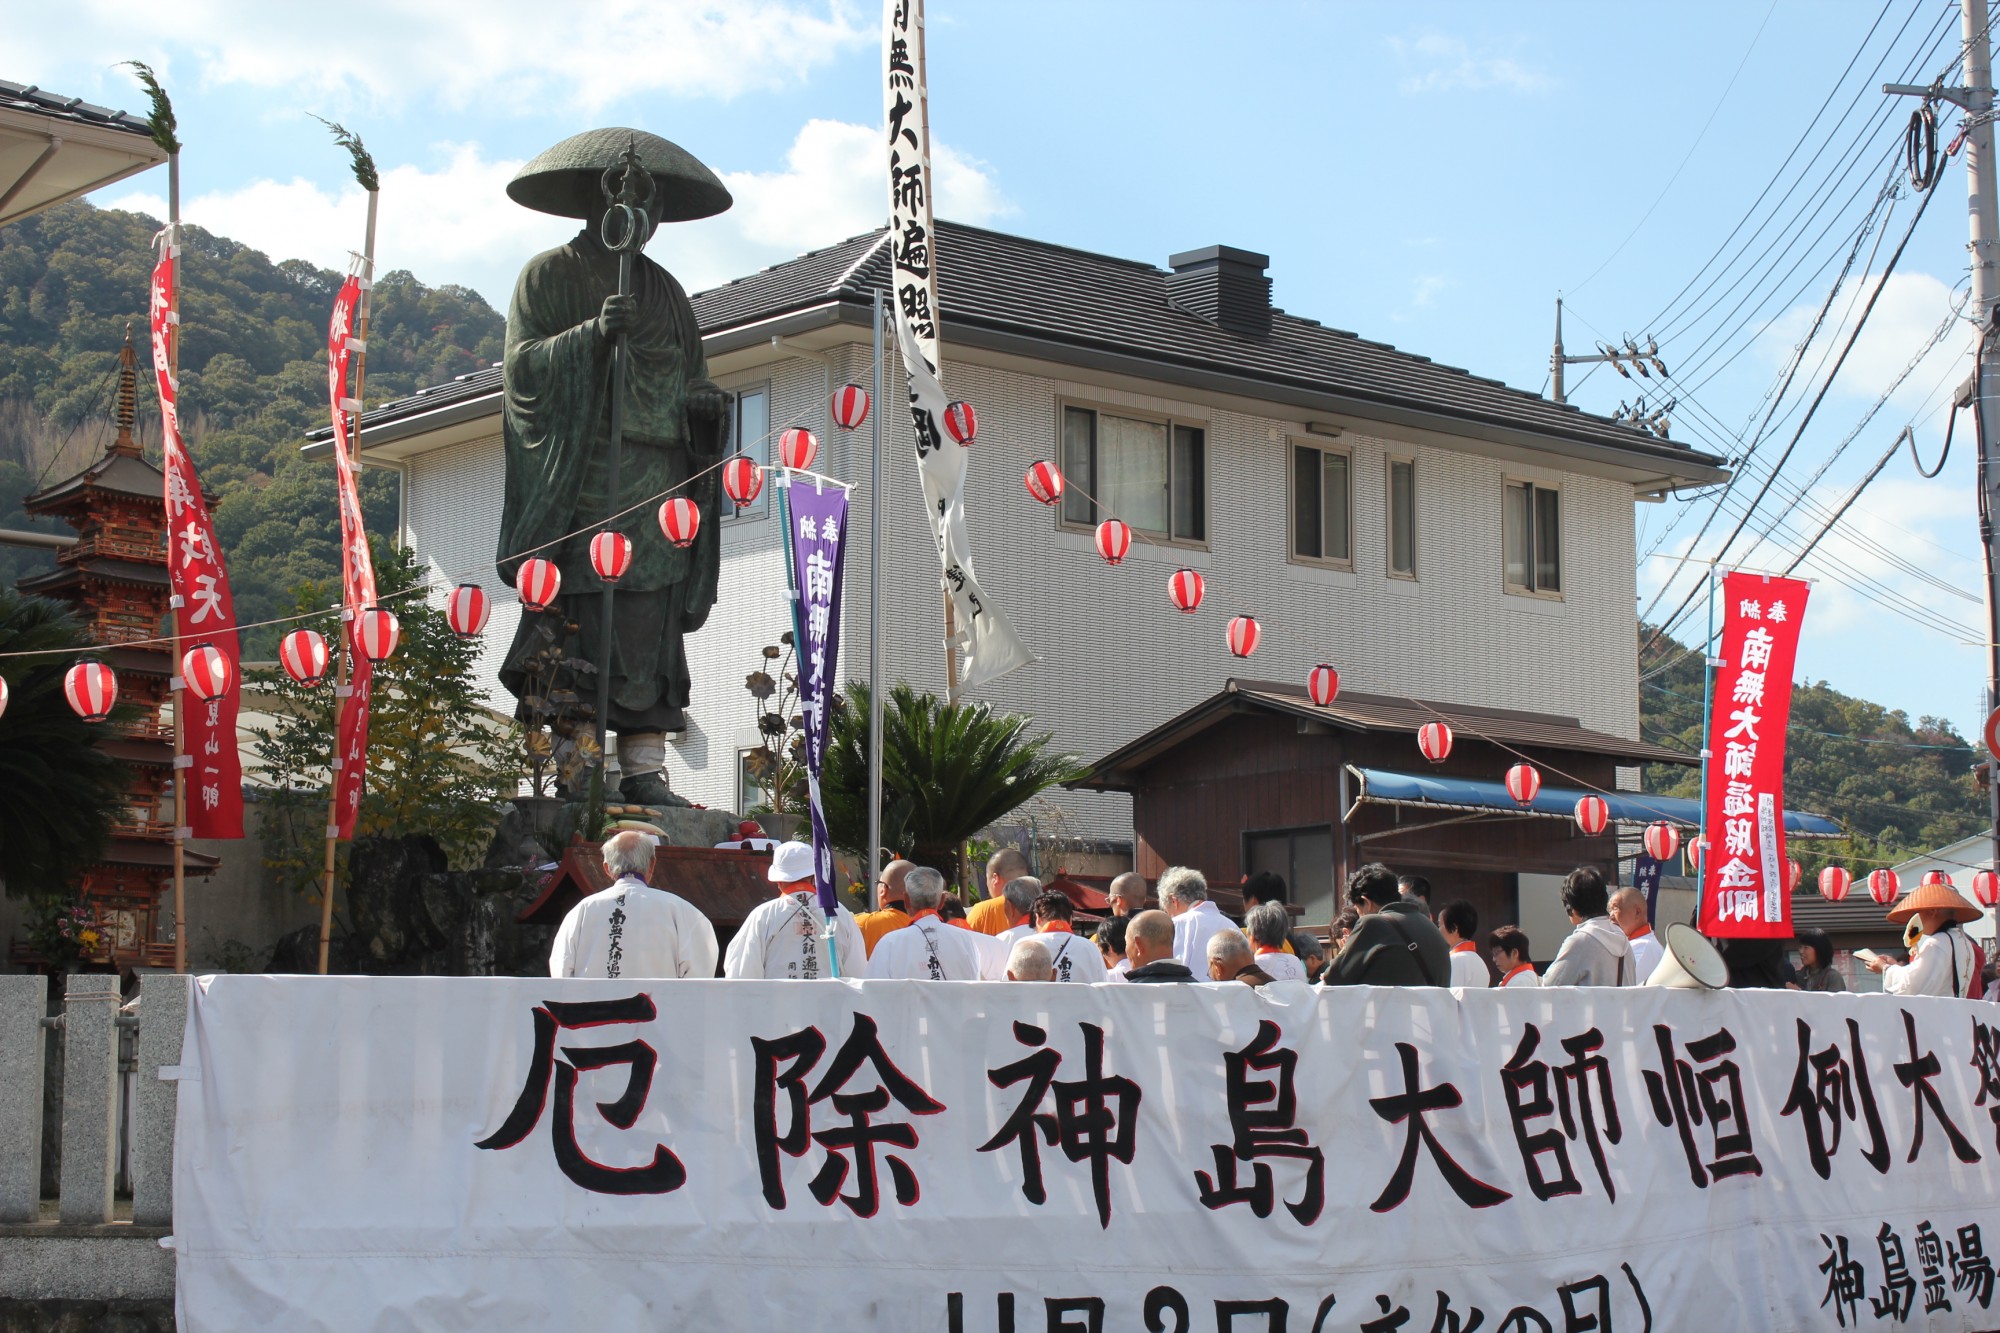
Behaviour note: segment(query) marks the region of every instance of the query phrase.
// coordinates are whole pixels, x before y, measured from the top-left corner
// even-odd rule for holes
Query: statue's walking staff
[[[618,255],[617,296],[629,303],[633,293],[634,256],[645,247],[655,227],[651,213],[657,186],[650,172],[641,164],[635,142],[628,145],[620,165],[606,169],[599,184],[608,206],[602,221],[601,238],[606,248]],[[630,358],[629,335],[623,328],[615,335],[612,366],[607,491],[607,531],[616,522],[622,506],[620,473],[626,381]],[[602,660],[597,664],[596,737],[599,756],[607,756],[607,728],[615,635],[613,616],[615,581],[603,580],[600,645]]]

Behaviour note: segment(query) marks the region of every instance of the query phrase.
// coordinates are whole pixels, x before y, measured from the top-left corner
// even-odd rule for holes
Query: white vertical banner
[[[961,688],[977,687],[1034,659],[978,582],[973,565],[963,497],[969,450],[948,440],[939,425],[948,404],[939,380],[939,315],[932,203],[933,188],[924,61],[922,0],[887,0],[885,11],[885,108],[890,196],[889,248],[892,267],[892,315],[909,382],[909,402],[927,514],[942,567],[942,586],[954,609],[956,624],[950,643],[962,656]]]

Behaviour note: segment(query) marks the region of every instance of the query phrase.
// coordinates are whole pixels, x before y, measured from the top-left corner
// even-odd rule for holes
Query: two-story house
[[[1156,266],[946,223],[938,237],[946,390],[979,410],[966,493],[979,577],[1040,660],[980,690],[996,707],[1030,713],[1064,750],[1106,757],[1249,676],[1298,692],[1315,662],[1337,666],[1346,692],[1537,715],[1604,760],[1603,773],[1657,754],[1637,742],[1634,503],[1721,478],[1719,460],[1666,440],[1272,308],[1266,257],[1215,245]],[[874,232],[695,296],[712,376],[735,394],[738,437],[763,462],[784,426],[807,425],[823,440],[821,469],[865,484],[870,431],[843,432],[829,420],[829,394],[844,383],[872,384],[871,303],[888,274],[882,234]],[[366,463],[402,471],[403,536],[442,583],[477,580],[499,595],[486,638],[489,671],[515,629],[514,599],[493,570],[503,474],[498,367],[369,411],[362,436]],[[740,757],[760,741],[743,679],[789,622],[770,488],[756,504],[724,523],[721,604],[689,646],[695,685],[689,723],[667,756],[674,788],[701,804],[741,808],[748,798]],[[885,487],[881,562],[885,679],[943,691],[945,661],[938,565],[920,502],[901,372],[891,339],[881,404]],[[842,645],[846,677],[864,672],[869,648],[867,497],[857,491]],[[1100,772],[1097,786],[1060,794],[1074,832],[1115,840],[1133,837],[1132,800]],[[1129,556],[1114,568],[1094,549],[1095,499],[1139,532]],[[1036,459],[1052,459],[1077,483],[1053,509],[1030,497],[1021,478]],[[1203,573],[1207,598],[1193,615],[1173,607],[1167,581],[1180,566]],[[1248,663],[1230,656],[1224,626],[1238,613],[1257,617],[1264,639]],[[1325,912],[1331,888],[1314,869],[1299,895]],[[1148,835],[1137,850],[1145,869],[1174,856]],[[1245,867],[1212,850],[1206,868],[1231,880]],[[653,247],[672,269],[671,231]]]

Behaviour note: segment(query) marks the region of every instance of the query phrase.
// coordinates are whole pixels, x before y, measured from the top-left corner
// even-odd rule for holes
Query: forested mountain
[[[1990,828],[1985,796],[1972,771],[1980,756],[1949,722],[1926,715],[1912,724],[1905,714],[1844,694],[1822,681],[1795,686],[1787,738],[1786,801],[1788,806],[1840,819],[1855,835],[1851,844],[1794,843],[1794,853],[1812,869],[1825,859],[1842,859],[1857,874]],[[1642,736],[1648,741],[1694,754],[1700,751],[1704,670],[1700,653],[1663,636],[1640,660]],[[1692,797],[1699,795],[1699,769],[1651,764],[1644,773],[1647,790]],[[1642,626],[1642,643],[1651,632]]]
[[[225,547],[240,620],[247,623],[289,613],[299,585],[337,576],[339,541],[332,468],[297,456],[307,432],[327,423],[324,334],[340,274],[294,260],[276,263],[254,250],[196,227],[183,227],[181,408],[184,427],[206,487],[217,497],[215,519]],[[21,495],[77,471],[101,451],[109,433],[119,346],[129,325],[140,356],[139,435],[157,461],[158,407],[150,386],[146,304],[156,220],[76,202],[0,229],[0,527],[31,527],[18,508]],[[504,320],[477,294],[460,286],[427,287],[400,269],[376,282],[368,340],[366,400],[376,404],[491,364],[501,355]],[[372,530],[392,530],[396,504],[394,475],[374,470],[363,475],[364,511]],[[48,563],[49,554],[0,545],[0,584]],[[276,631],[262,631],[245,645],[253,656],[273,656]]]

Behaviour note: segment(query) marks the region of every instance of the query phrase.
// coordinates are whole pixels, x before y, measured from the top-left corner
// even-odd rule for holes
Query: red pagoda
[[[129,776],[128,796],[99,859],[85,869],[79,893],[104,922],[118,968],[173,967],[172,864],[171,786],[174,764],[173,727],[160,716],[170,692],[171,654],[165,643],[124,646],[160,638],[170,599],[163,472],[146,459],[132,432],[136,409],[136,362],[129,329],[121,355],[115,438],[103,456],[81,472],[24,498],[27,513],[58,517],[76,530],[77,542],[58,553],[56,569],[19,580],[19,590],[70,604],[103,650],[97,655],[117,673],[120,700],[140,709],[132,721],[104,725],[98,747],[123,763]],[[189,850],[183,854],[188,875],[211,875],[219,859]],[[14,952],[25,962],[35,962],[17,945]]]

